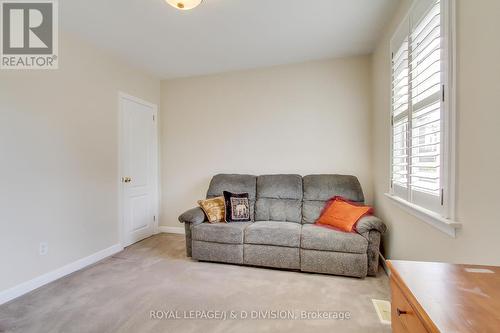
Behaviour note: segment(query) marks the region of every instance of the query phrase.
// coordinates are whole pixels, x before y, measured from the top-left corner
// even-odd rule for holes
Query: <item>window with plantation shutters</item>
[[[451,0],[415,0],[414,4],[391,40],[391,83],[391,187],[390,194],[417,206],[446,217],[450,214],[450,184],[452,164],[450,151],[451,145],[450,132],[450,105],[446,98],[446,92],[450,90],[449,32],[447,27],[448,17],[446,11]]]

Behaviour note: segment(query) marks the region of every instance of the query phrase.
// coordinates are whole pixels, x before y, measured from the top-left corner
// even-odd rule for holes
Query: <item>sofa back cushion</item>
[[[215,198],[213,197],[223,196],[223,191],[226,191],[234,193],[248,193],[249,197],[250,205],[250,215],[252,222],[254,219],[255,202],[256,194],[256,185],[257,177],[252,175],[234,174],[218,174],[213,177],[210,183],[209,188],[207,192],[207,198]]]
[[[257,177],[257,195],[255,207],[255,220],[260,221],[293,222],[300,223],[302,219],[302,199],[303,195],[302,178],[300,175],[289,175],[279,174],[277,175],[263,175]]]
[[[350,201],[361,203],[364,203],[364,198],[361,186],[358,180],[355,176],[343,175],[310,175],[303,177],[303,186],[304,190],[302,212],[302,223],[314,223],[318,218],[323,208],[328,200],[335,196],[340,196]]]

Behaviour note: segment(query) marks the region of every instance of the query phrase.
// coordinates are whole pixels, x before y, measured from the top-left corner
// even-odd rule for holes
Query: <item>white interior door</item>
[[[124,94],[120,94],[121,130],[121,183],[122,203],[121,207],[122,223],[122,244],[127,246],[152,235],[157,230],[157,222],[158,174],[157,125],[156,127],[157,107],[154,105]]]

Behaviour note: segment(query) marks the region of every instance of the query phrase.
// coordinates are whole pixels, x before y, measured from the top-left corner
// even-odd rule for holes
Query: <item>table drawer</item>
[[[416,315],[415,311],[406,298],[397,284],[391,278],[391,316],[392,326],[393,332],[397,333],[401,332],[422,333],[427,333],[427,331],[417,315]]]

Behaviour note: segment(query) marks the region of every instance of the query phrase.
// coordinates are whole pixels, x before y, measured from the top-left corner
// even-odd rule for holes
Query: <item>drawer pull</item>
[[[400,316],[404,314],[407,314],[407,311],[403,310],[400,310],[398,307],[397,310],[397,315]]]

